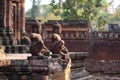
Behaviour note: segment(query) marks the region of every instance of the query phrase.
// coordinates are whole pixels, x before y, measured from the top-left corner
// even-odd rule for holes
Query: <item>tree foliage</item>
[[[54,12],[51,5],[41,5],[40,16],[39,17],[43,22],[49,20],[57,20],[61,19],[61,17],[54,14]]]
[[[30,17],[34,18],[38,16],[40,16],[40,0],[30,0],[32,4],[32,8],[27,11],[25,15],[27,16],[25,17]]]
[[[62,8],[59,7],[59,4],[57,4],[54,2],[53,2],[54,0],[51,2],[51,4],[53,7],[54,11],[56,15],[59,15],[63,18],[61,19],[68,20],[88,20],[91,24],[93,23],[97,23],[97,26],[101,26],[105,24],[107,20],[107,7],[108,5],[106,0],[65,0],[67,1],[63,2]]]
[[[40,12],[40,0],[32,0],[32,6],[31,13],[31,17],[34,18],[38,16],[39,16]]]
[[[51,5],[37,5],[40,7],[35,9],[37,10],[34,11],[34,13],[35,17],[39,17],[38,18],[42,20],[40,21],[46,22],[44,21],[51,20],[60,20],[62,18],[60,16],[56,16],[54,13],[53,9]],[[26,17],[31,17],[31,14],[32,8],[30,9],[26,12]]]

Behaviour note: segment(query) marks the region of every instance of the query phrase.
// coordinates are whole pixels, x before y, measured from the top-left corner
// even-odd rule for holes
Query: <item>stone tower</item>
[[[25,0],[1,0],[0,3],[0,46],[4,46],[5,48],[5,52],[8,53],[22,53],[24,52],[25,54],[26,50],[25,48],[27,47],[25,45],[21,45],[20,41],[21,43],[22,34],[25,30],[25,19],[24,10],[24,6]]]
[[[0,23],[1,21],[0,25],[0,29],[1,31],[5,31],[6,33],[6,27],[8,30],[8,28],[12,30],[10,31],[12,31],[14,36],[15,36],[18,41],[19,41],[21,36],[20,36],[22,31],[26,30],[24,29],[25,27],[25,21],[24,10],[24,6],[25,0],[1,0],[0,3]]]

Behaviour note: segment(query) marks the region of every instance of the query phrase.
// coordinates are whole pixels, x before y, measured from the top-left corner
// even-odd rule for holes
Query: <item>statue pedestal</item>
[[[41,75],[36,73],[32,73],[31,75],[32,79],[30,80],[49,80],[49,76],[47,75]]]
[[[70,72],[71,65],[71,61],[67,63],[63,61],[58,58],[54,57],[55,58],[48,58],[45,56],[46,57],[42,56],[32,56],[28,58],[29,64],[28,62],[29,66],[29,71],[31,72],[31,76],[33,79],[31,80],[50,80],[48,79],[57,80],[70,80],[70,76],[71,70]]]

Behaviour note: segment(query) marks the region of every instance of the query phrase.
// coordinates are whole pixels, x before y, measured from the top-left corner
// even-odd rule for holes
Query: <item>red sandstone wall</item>
[[[105,41],[101,42],[97,42],[93,44],[95,45],[91,46],[90,50],[89,59],[94,60],[120,60],[120,41]]]
[[[109,40],[105,41],[96,41],[92,46],[89,44],[91,43],[85,40],[64,40],[65,42],[66,47],[68,48],[70,52],[89,52],[89,56],[88,56],[87,60],[99,60],[97,61],[102,60],[120,60],[120,41],[107,41]],[[46,46],[49,48],[51,44],[51,41],[50,40],[48,41],[49,40],[45,41]]]
[[[72,39],[74,40],[64,40],[65,42],[66,47],[68,48],[70,52],[89,52],[89,42],[85,40],[76,40]],[[50,47],[51,43],[51,41],[50,40],[46,40],[45,43],[48,48]]]

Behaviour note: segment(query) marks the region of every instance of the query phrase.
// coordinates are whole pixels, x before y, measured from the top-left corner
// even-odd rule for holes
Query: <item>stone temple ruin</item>
[[[120,47],[119,36],[119,32],[103,32],[91,31],[90,28],[89,23],[85,20],[68,20],[64,21],[58,20],[59,21],[50,20],[47,22],[42,24],[39,19],[25,19],[24,10],[24,0],[1,0],[0,3],[0,37],[0,80],[54,80],[120,80],[119,76],[120,70],[120,58],[119,51],[120,53],[119,45]],[[54,25],[59,23],[61,25],[61,29],[60,27],[54,27]]]
[[[57,40],[53,46],[53,53],[54,51],[58,50],[59,54],[58,54],[55,52],[55,54],[51,54],[51,53],[47,47],[46,48],[42,38],[38,32],[32,32],[32,35],[27,36],[25,32],[25,25],[24,6],[24,0],[2,0],[0,3],[1,8],[0,9],[0,15],[1,13],[0,19],[1,23],[0,24],[0,40],[1,44],[0,46],[1,50],[0,63],[0,79],[9,80],[17,80],[15,79],[24,80],[47,80],[49,79],[54,80],[52,79],[59,80],[70,80],[70,76],[71,60],[70,58],[67,50],[60,51],[65,48],[62,47],[66,47],[64,45],[65,42],[64,41],[60,39],[60,35],[59,34],[55,34],[58,35],[53,37],[56,37],[52,39]],[[39,24],[37,26],[33,25],[32,31],[36,31],[36,28],[38,28]],[[56,46],[56,42],[57,44],[59,41],[59,45]],[[44,34],[40,32],[42,35]],[[48,50],[46,53],[46,49]],[[54,31],[53,34],[54,36]]]

